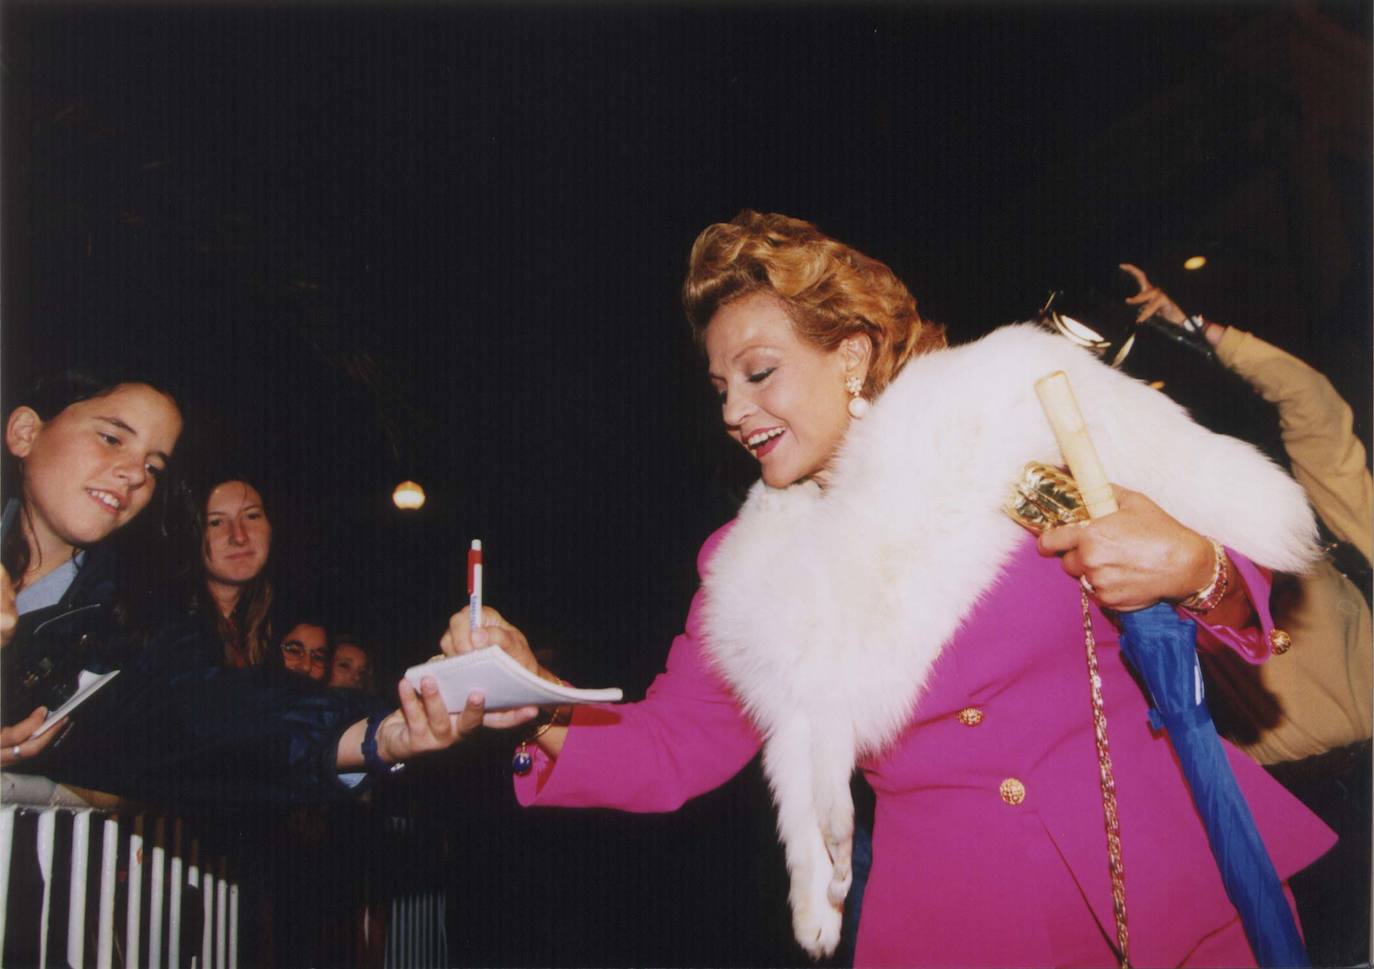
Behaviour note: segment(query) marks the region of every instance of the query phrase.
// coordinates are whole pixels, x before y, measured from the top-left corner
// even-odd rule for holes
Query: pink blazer
[[[1030,537],[939,659],[907,729],[886,751],[859,764],[877,794],[873,866],[864,900],[856,963],[893,966],[1110,965],[1115,934],[1078,590],[1055,560],[1040,557]],[[603,806],[641,812],[668,811],[728,780],[758,751],[761,739],[707,659],[699,638],[700,591],[666,663],[641,703],[578,708],[557,764],[538,752],[533,772],[515,782],[523,805]],[[1181,964],[1202,940],[1236,920],[1169,744],[1149,728],[1146,700],[1124,665],[1113,625],[1095,609],[1094,625],[1117,789],[1133,962],[1139,966]],[[1228,744],[1226,750],[1281,879],[1288,877],[1330,849],[1336,836],[1259,767]],[[1262,621],[1258,630],[1210,629],[1200,637],[1212,648],[1232,648],[1254,663],[1268,657],[1268,581],[1254,564],[1232,555]],[[702,571],[729,525],[705,542],[697,563]],[[1023,798],[1003,797],[1004,783]]]

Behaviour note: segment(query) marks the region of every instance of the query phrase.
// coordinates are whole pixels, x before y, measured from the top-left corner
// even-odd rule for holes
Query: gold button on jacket
[[[1291,648],[1292,642],[1291,637],[1284,630],[1277,628],[1273,628],[1269,634],[1269,642],[1272,650],[1275,655],[1283,655]]]
[[[1005,803],[1012,806],[1018,805],[1024,801],[1026,794],[1026,787],[1018,778],[1010,777],[1002,781],[999,787],[999,794]]]
[[[975,707],[965,707],[958,714],[958,718],[961,723],[970,727],[976,726],[982,722],[984,715],[982,711]]]

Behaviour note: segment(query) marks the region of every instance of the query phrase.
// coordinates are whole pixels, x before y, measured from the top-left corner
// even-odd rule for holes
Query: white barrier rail
[[[186,835],[181,820],[152,815],[107,813],[94,808],[0,805],[0,963],[9,966],[135,967],[191,966],[197,969],[236,969],[239,946],[239,893],[237,883],[228,879],[224,859],[201,861],[199,841]]]
[[[273,905],[257,882],[247,884],[248,913],[240,916],[240,878],[224,858],[206,859],[204,846],[190,834],[181,819],[152,813],[106,811],[69,800],[58,805],[41,789],[35,803],[18,803],[12,776],[0,776],[0,952],[0,966],[147,967],[151,969],[237,969],[242,948],[241,922],[250,935],[264,928],[259,904]],[[385,884],[363,889],[373,900],[357,910],[360,941],[370,955],[356,954],[359,964],[395,969],[449,965],[445,885],[433,876],[444,852],[436,851],[434,838],[411,819],[387,818],[372,831],[390,862]]]

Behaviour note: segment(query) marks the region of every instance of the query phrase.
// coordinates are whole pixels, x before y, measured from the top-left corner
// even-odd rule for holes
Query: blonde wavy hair
[[[873,351],[862,395],[877,397],[912,357],[946,346],[944,327],[921,318],[914,297],[886,265],[828,236],[806,221],[775,213],[760,213],[745,209],[729,222],[710,225],[695,239],[683,288],[683,305],[699,344],[714,314],[729,302],[757,292],[770,293],[781,302],[803,340],[831,352],[847,338],[863,333],[871,339]]]

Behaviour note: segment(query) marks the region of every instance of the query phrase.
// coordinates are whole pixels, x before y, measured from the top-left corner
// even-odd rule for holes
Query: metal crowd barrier
[[[0,807],[0,948],[5,966],[35,965],[170,967],[193,966],[202,969],[237,969],[239,886],[228,878],[224,858],[202,858],[199,841],[186,832],[180,819],[144,814],[125,815],[86,808],[7,805]]]
[[[13,968],[36,966],[238,969],[240,956],[240,885],[227,858],[207,856],[181,819],[149,813],[110,812],[90,807],[0,803],[0,965]],[[386,818],[382,832],[396,882],[384,887],[386,925],[371,925],[368,911],[359,912],[364,938],[381,931],[381,963],[386,968],[447,965],[446,896],[442,883],[430,878],[411,879],[407,874],[436,867],[434,844],[412,819]],[[13,790],[0,791],[13,801]]]
[[[446,915],[447,897],[441,880],[433,876],[442,870],[443,851],[437,847],[435,838],[413,819],[390,817],[385,820],[387,850],[396,870],[420,874],[407,884],[393,884],[387,893],[391,896],[384,952],[384,969],[409,969],[413,967],[436,967],[449,965]]]

